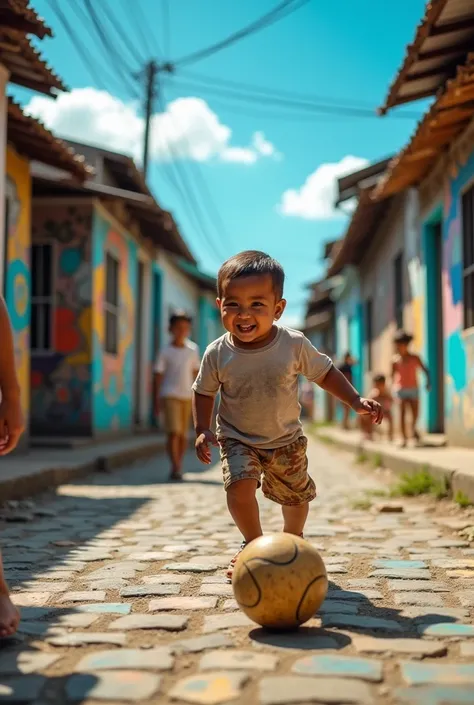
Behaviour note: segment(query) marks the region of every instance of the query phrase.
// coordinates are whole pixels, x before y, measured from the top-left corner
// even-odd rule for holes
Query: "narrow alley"
[[[330,591],[319,615],[296,633],[268,633],[250,622],[236,607],[224,570],[240,539],[226,511],[219,466],[204,471],[190,454],[185,484],[166,485],[163,455],[111,474],[97,474],[12,510],[2,529],[5,565],[14,600],[23,612],[19,635],[3,643],[0,658],[0,702],[57,705],[67,702],[94,703],[140,702],[144,705],[173,703],[291,705],[298,703],[474,703],[474,549],[459,533],[474,522],[472,515],[448,503],[436,504],[434,500],[387,499],[381,495],[386,487],[373,471],[351,464],[349,456],[310,440],[310,466],[320,494],[311,511],[305,536],[322,552],[330,579]],[[279,508],[264,501],[262,507],[266,530],[280,530]]]

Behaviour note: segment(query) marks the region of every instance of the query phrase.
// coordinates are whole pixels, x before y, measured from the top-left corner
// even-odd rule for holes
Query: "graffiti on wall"
[[[52,435],[59,432],[89,433],[91,425],[91,298],[91,209],[86,206],[35,206],[34,211],[33,243],[53,243],[53,262],[52,273],[54,294],[52,348],[48,353],[32,354],[31,381],[32,402],[31,407],[32,423],[42,430],[50,431]]]
[[[6,240],[5,297],[11,320],[14,340],[15,357],[17,373],[21,389],[21,402],[25,420],[29,416],[29,376],[30,372],[29,335],[30,313],[30,223],[31,193],[28,161],[24,160],[8,148],[7,157],[7,174],[5,186],[6,205],[7,209]]]
[[[137,246],[135,242],[118,233],[104,215],[96,211],[94,215],[93,268],[94,311],[93,320],[94,356],[93,366],[94,386],[94,428],[99,431],[109,431],[130,428],[133,416],[133,390],[135,299],[137,284]],[[105,350],[105,306],[106,282],[105,261],[107,251],[119,261],[119,286],[118,351],[116,355],[108,354]]]
[[[474,174],[474,154],[466,162],[453,170],[445,186],[443,244],[443,266],[442,279],[445,353],[447,373],[445,383],[446,414],[449,426],[458,432],[471,436],[471,443],[474,436],[474,331],[463,331],[463,266],[461,212],[462,190]]]

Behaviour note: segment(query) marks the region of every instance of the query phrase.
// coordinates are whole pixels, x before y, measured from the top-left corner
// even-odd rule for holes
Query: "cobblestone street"
[[[163,456],[112,474],[97,474],[80,483],[60,487],[56,496],[45,496],[15,510],[1,526],[6,575],[22,615],[19,637],[2,642],[0,654],[0,702],[57,705],[65,703],[187,703],[218,704],[232,701],[243,705],[295,705],[299,703],[419,703],[423,705],[454,705],[474,702],[474,549],[459,533],[474,522],[470,509],[464,513],[452,504],[425,499],[388,500],[374,495],[384,486],[374,471],[352,465],[348,456],[310,440],[310,468],[321,496],[312,505],[305,535],[323,554],[331,583],[328,598],[316,618],[296,633],[269,633],[255,626],[237,608],[224,571],[240,540],[226,510],[219,466],[204,471],[190,453],[185,484],[164,484],[165,460]],[[266,531],[281,529],[280,509],[264,500],[261,507]]]

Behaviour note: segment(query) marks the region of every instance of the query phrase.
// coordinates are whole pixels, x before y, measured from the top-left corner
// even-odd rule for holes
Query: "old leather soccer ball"
[[[328,586],[327,574],[322,558],[311,544],[302,538],[286,533],[279,533],[260,537],[246,546],[239,555],[233,570],[232,584],[236,601],[248,617],[262,626],[283,629],[296,628],[314,616],[326,597]]]

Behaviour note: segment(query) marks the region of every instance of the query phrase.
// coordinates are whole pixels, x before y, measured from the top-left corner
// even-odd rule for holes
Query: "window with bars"
[[[373,329],[373,304],[372,299],[367,299],[365,303],[365,340],[366,356],[367,370],[372,370],[372,351]]]
[[[403,254],[401,253],[395,257],[393,262],[394,272],[394,318],[398,329],[403,329],[403,310],[404,306],[403,287]]]
[[[111,254],[107,252],[105,261],[106,286],[104,307],[105,313],[105,352],[114,355],[118,355],[119,317],[119,261]]]
[[[462,200],[462,224],[463,246],[463,294],[464,316],[464,329],[474,327],[474,187],[472,187],[464,193]]]
[[[50,243],[32,244],[31,255],[32,295],[31,300],[31,349],[33,353],[44,353],[53,351],[53,327],[52,323],[54,304],[53,267],[53,245]]]

